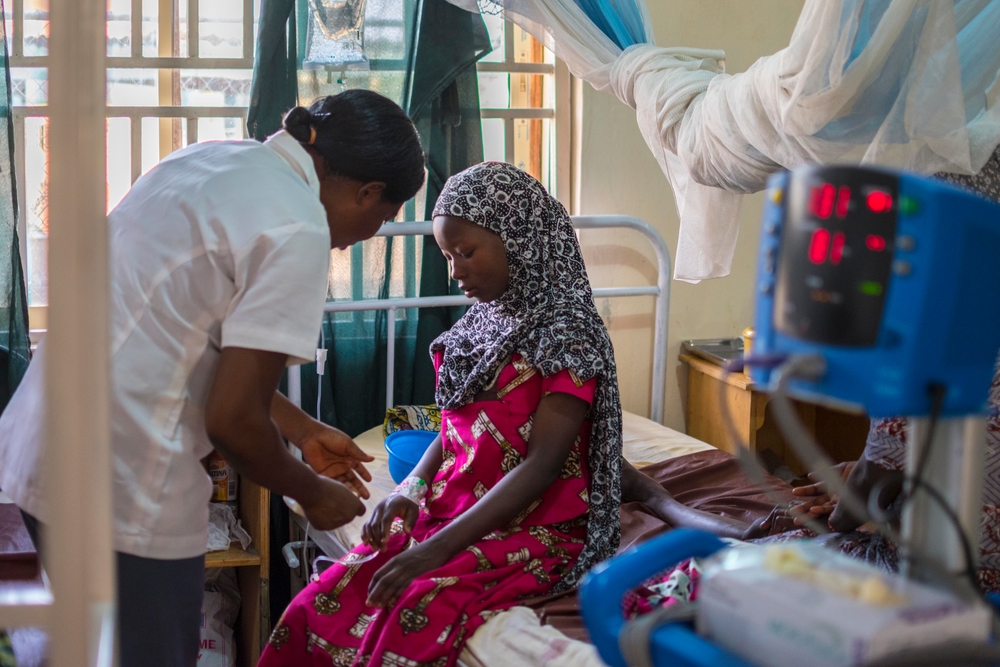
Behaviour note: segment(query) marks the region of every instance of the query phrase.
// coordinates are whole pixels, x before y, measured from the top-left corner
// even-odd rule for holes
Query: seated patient
[[[437,372],[436,402],[443,408],[442,430],[408,479],[375,509],[363,532],[364,542],[296,596],[277,626],[259,665],[453,665],[470,635],[492,615],[525,599],[572,588],[592,565],[613,555],[618,545],[622,436],[621,411],[612,345],[595,307],[578,242],[566,210],[533,178],[509,164],[493,162],[475,166],[449,179],[434,209],[434,235],[462,291],[477,300],[462,319],[430,346]]]

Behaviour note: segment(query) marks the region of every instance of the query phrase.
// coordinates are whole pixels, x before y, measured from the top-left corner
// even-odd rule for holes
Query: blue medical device
[[[756,291],[754,356],[822,355],[827,366],[823,375],[815,381],[791,380],[789,391],[815,401],[861,405],[873,416],[925,416],[932,411],[931,385],[945,388],[941,416],[956,417],[983,412],[1000,344],[1000,206],[962,190],[925,177],[868,168],[811,166],[776,174],[769,181],[761,235]],[[697,531],[674,530],[594,568],[580,587],[581,608],[588,630],[603,659],[613,667],[624,667],[620,605],[623,594],[650,576],[689,557],[705,557],[725,547],[717,538]],[[748,663],[697,635],[688,623],[669,623],[651,629],[642,663],[678,667],[748,667]],[[751,369],[754,381],[768,383],[773,371],[762,367]]]
[[[769,182],[760,244],[756,291],[755,354],[820,354],[826,359],[826,374],[816,382],[796,380],[789,385],[792,392],[812,400],[862,405],[872,416],[925,415],[930,412],[929,384],[946,387],[942,415],[951,417],[983,411],[1000,342],[1000,206],[937,179],[868,168],[811,166],[773,175]],[[753,369],[753,380],[767,383],[772,371]]]

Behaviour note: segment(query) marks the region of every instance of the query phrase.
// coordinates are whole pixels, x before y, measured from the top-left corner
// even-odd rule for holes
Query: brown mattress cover
[[[645,467],[641,470],[658,482],[680,502],[694,508],[718,514],[723,513],[749,523],[772,512],[776,503],[746,476],[733,456],[718,449],[686,455]],[[589,641],[579,610],[576,592],[572,591],[561,595],[529,600],[523,604],[535,610],[542,622],[551,625],[573,639]],[[642,503],[627,503],[620,507],[622,534],[619,552],[670,530],[671,526],[656,517]],[[768,482],[778,497],[786,501],[792,498],[792,487],[778,478],[768,475]],[[777,522],[771,529],[771,535],[791,529],[791,522],[786,519]]]
[[[0,503],[0,580],[33,580],[39,575],[39,563],[37,554],[28,532],[24,524],[18,507],[11,503]]]

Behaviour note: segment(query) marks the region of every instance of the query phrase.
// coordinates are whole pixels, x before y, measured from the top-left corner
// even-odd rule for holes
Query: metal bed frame
[[[655,298],[652,383],[650,417],[655,422],[663,424],[665,390],[671,260],[668,248],[662,236],[646,222],[630,216],[615,215],[573,216],[572,221],[576,230],[620,228],[634,230],[646,237],[656,252],[658,263],[658,285],[603,288],[593,288],[593,298],[640,296],[651,296]],[[400,309],[461,306],[470,305],[476,301],[462,295],[334,301],[326,303],[325,312],[387,311],[387,342],[386,397],[387,409],[393,407],[393,390],[395,378],[395,339],[396,311]],[[432,222],[404,222],[384,224],[376,236],[411,236],[432,234]],[[301,372],[299,366],[289,368],[289,399],[301,408]]]

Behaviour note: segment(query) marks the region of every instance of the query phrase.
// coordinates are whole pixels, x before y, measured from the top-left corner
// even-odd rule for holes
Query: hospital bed
[[[626,459],[638,468],[690,454],[714,450],[710,445],[662,425],[666,370],[667,334],[669,303],[670,255],[663,238],[647,223],[631,216],[575,216],[572,221],[577,229],[630,229],[642,234],[656,251],[658,262],[657,286],[594,288],[594,298],[650,296],[656,299],[652,356],[651,420],[628,412],[623,413],[623,452]],[[523,607],[516,607],[509,612],[497,615],[475,633],[461,657],[461,662],[469,667],[487,667],[516,664],[584,667],[603,664],[592,645],[567,638],[554,628],[540,624],[534,611]],[[376,460],[366,465],[372,475],[365,515],[336,530],[321,532],[309,530],[307,535],[327,557],[339,558],[360,542],[361,529],[371,510],[396,488],[388,472],[388,456],[384,447],[383,426],[379,425],[355,437],[355,442]],[[388,310],[388,340],[386,380],[388,408],[393,407],[395,313],[398,309],[467,305],[473,301],[463,296],[444,296],[327,302],[325,312]],[[379,236],[427,235],[432,233],[430,222],[387,223],[379,232]],[[289,370],[290,400],[301,405],[299,368]],[[302,533],[306,533],[304,518],[292,514]]]

